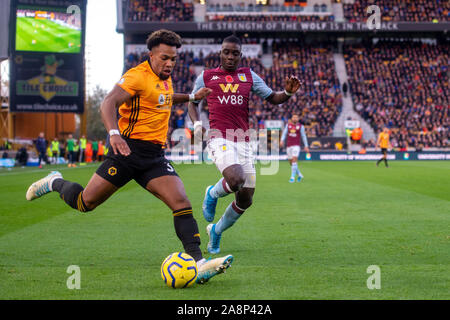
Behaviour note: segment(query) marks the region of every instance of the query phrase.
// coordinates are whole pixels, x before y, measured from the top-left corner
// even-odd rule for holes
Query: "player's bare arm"
[[[114,129],[119,130],[117,121],[116,112],[117,108],[121,105],[126,101],[132,98],[131,94],[130,94],[118,86],[116,85],[110,93],[106,96],[101,105],[100,109],[101,117],[107,131],[109,132]],[[115,154],[119,153],[127,157],[131,152],[129,147],[126,142],[122,139],[120,135],[110,135],[110,144]]]
[[[297,92],[301,85],[301,83],[299,79],[295,76],[291,75],[290,77],[286,78],[285,86],[285,90],[272,93],[266,100],[272,104],[276,105],[281,104],[287,101],[291,96]]]
[[[172,97],[173,97],[173,103],[176,104],[188,102],[190,101],[190,94],[174,93]],[[212,91],[211,89],[207,88],[201,88],[201,89],[197,91],[194,95],[194,100],[198,101],[203,99],[207,97]]]
[[[188,105],[188,113],[191,120],[194,124],[196,121],[200,121],[199,109],[199,105],[195,103],[191,102]]]
[[[200,137],[201,137],[201,133],[203,132],[203,127],[200,125],[195,125],[199,119],[198,105],[192,102],[189,102],[188,107],[188,113],[191,119],[191,120],[194,124],[194,135]],[[194,99],[195,101],[199,101],[207,97],[212,91],[211,89],[205,87],[200,89],[194,94]],[[183,96],[183,101],[185,98],[186,94],[177,94],[175,93],[173,97],[174,101],[176,101],[176,99],[175,95]],[[191,95],[187,95],[188,97],[188,101],[190,101],[189,96]]]
[[[205,128],[201,125],[200,120],[199,109],[199,105],[195,103],[191,102],[188,105],[188,113],[192,122],[194,123],[194,136],[202,138],[201,137],[204,132],[205,132]],[[198,124],[198,125],[195,124],[199,123]]]

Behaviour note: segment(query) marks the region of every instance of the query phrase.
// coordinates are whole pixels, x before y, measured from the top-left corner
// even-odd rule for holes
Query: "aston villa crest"
[[[238,74],[238,77],[241,82],[246,82],[247,81],[246,76],[245,74]]]

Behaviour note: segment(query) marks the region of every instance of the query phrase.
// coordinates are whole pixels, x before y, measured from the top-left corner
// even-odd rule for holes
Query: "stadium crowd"
[[[208,16],[207,20],[212,21],[222,21],[231,22],[235,21],[258,22],[313,22],[330,21],[334,21],[334,15],[321,15],[323,16],[315,15],[261,15],[255,16],[257,15],[238,15],[240,16],[234,15],[215,14],[217,15]]]
[[[450,21],[450,2],[447,0],[358,0],[351,4],[343,4],[345,18],[350,22],[365,21],[370,15],[366,12],[366,8],[372,5],[376,5],[380,7],[382,21],[400,21],[423,22],[435,22]]]
[[[260,58],[243,58],[241,65],[250,67],[266,81],[267,85],[275,90],[283,90],[285,78],[292,74],[296,74],[303,82],[303,94],[298,94],[281,106],[274,106],[255,96],[251,97],[249,106],[250,112],[250,122],[251,128],[264,128],[264,120],[288,120],[293,112],[299,112],[307,130],[307,135],[315,137],[332,135],[333,126],[342,106],[342,97],[338,78],[335,70],[331,48],[326,45],[322,47],[316,47],[307,46],[300,42],[275,41],[272,45],[273,57],[273,65],[270,69],[263,66]],[[219,63],[219,57],[218,53],[211,54],[205,57],[194,57],[193,52],[181,52],[178,58],[177,63],[172,75],[175,92],[191,92],[196,76],[194,66],[203,66],[208,69],[217,67]],[[184,127],[187,114],[187,105],[174,106],[170,124],[172,129]],[[125,63],[127,67],[132,67],[148,58],[145,53],[140,54],[130,53],[127,57]],[[207,105],[204,109],[207,113]]]
[[[181,0],[133,0],[129,1],[128,14],[128,21],[153,21],[168,22],[191,21],[193,20],[193,15],[194,11],[192,3],[185,3]]]
[[[388,126],[391,130],[392,146],[402,149],[408,147],[419,149],[434,147],[447,147],[449,135],[449,100],[450,96],[448,66],[450,47],[448,43],[437,45],[418,42],[399,42],[381,41],[374,45],[370,44],[345,47],[345,57],[349,79],[349,84],[356,111],[369,122],[376,132],[380,132],[383,126]]]
[[[260,74],[269,86],[275,90],[282,90],[286,78],[292,74],[297,75],[302,81],[301,93],[294,96],[286,103],[280,106],[273,106],[265,101],[258,103],[260,100],[251,98],[258,104],[249,106],[255,110],[252,120],[260,125],[266,120],[272,120],[281,119],[287,121],[292,113],[299,113],[308,135],[314,137],[331,136],[334,123],[342,107],[342,97],[338,78],[336,73],[331,49],[328,45],[318,46],[310,46],[298,41],[291,42],[275,41],[272,46],[273,58],[273,66],[267,70],[256,60],[251,67],[256,73]]]
[[[320,5],[317,4],[310,8],[306,8],[299,5],[255,5],[243,2],[236,4],[224,3],[207,5],[207,13],[205,19],[209,21],[257,21],[261,22],[278,21],[288,22],[297,21],[334,21],[335,17],[331,14],[326,16],[322,14],[331,12],[331,8],[324,4]],[[345,18],[350,22],[364,21],[370,16],[365,10],[372,5],[378,5],[381,10],[381,20],[386,21],[438,22],[450,21],[450,2],[445,0],[360,0],[350,3],[342,2]],[[128,21],[155,21],[168,22],[193,21],[194,9],[192,2],[184,2],[180,0],[133,0],[129,2]],[[249,15],[235,15],[246,11]]]
[[[276,21],[290,22],[295,21],[334,21],[334,15],[317,15],[330,11],[326,5],[315,5],[308,13],[304,12],[304,8],[298,5],[287,6],[281,5],[272,5],[266,6],[260,5],[246,4],[244,2],[234,5],[227,3],[208,5],[205,19],[208,21],[257,21],[261,22]],[[133,0],[129,2],[128,11],[128,21],[151,21],[170,22],[193,21],[194,9],[192,2],[184,2],[180,0]],[[234,15],[235,12],[247,12],[253,15]],[[290,13],[285,15],[282,13]]]
[[[254,5],[251,3],[242,2],[234,5],[229,3],[215,4],[208,5],[207,10],[206,20],[213,21],[240,21],[263,22],[269,22],[278,21],[282,22],[319,21],[334,21],[334,16],[330,14],[324,16],[323,13],[331,13],[330,9],[325,4],[319,5],[317,4],[308,10],[298,4],[292,5],[280,5],[276,4],[264,6],[260,4]],[[245,15],[241,14],[243,13],[248,13]]]
[[[260,3],[259,4],[247,3],[243,1],[234,5],[230,3],[223,3],[221,0],[221,3],[209,4],[207,6],[207,12],[251,12],[262,13],[266,12],[275,13],[284,13],[288,12],[293,13],[307,12],[308,8],[297,3],[291,2],[290,4],[287,0],[283,5],[277,4],[272,4],[264,5]],[[330,8],[324,3],[320,4],[320,5],[316,3],[311,7],[309,11],[315,13],[325,12],[329,12]]]
[[[345,47],[345,58],[349,80],[349,92],[353,98],[356,111],[378,132],[386,125],[391,128],[392,146],[401,149],[408,147],[419,149],[448,146],[449,109],[448,66],[449,45],[436,45],[417,42],[380,42],[375,45],[349,45]],[[272,45],[273,59],[273,66],[267,69],[263,66],[260,58],[242,58],[242,65],[250,67],[265,80],[268,85],[277,90],[282,89],[284,79],[290,74],[296,74],[303,82],[302,93],[295,96],[282,106],[273,106],[255,96],[250,98],[250,123],[252,128],[264,128],[265,120],[287,120],[293,112],[299,112],[307,130],[307,135],[313,137],[332,136],[333,126],[342,107],[342,95],[333,60],[331,45],[314,46],[306,45],[300,42],[274,41]],[[181,52],[173,76],[175,92],[191,92],[196,76],[195,67],[213,68],[219,65],[218,53],[196,57],[190,52]],[[176,105],[170,121],[172,129],[185,127],[187,119],[186,105]],[[130,53],[126,61],[127,67],[131,67],[146,59],[146,55]],[[206,114],[209,109],[205,106]]]
[[[278,21],[334,21],[335,17],[331,14],[326,16],[322,14],[331,12],[331,8],[324,4],[311,7],[307,9],[298,5],[254,5],[243,2],[236,4],[224,3],[207,5],[207,13],[205,19],[209,21],[257,21],[261,22]],[[360,0],[350,3],[343,2],[344,17],[350,22],[364,21],[370,16],[366,11],[369,6],[376,5],[381,8],[381,20],[386,21],[438,22],[450,21],[450,2],[446,0]],[[128,21],[155,21],[168,22],[193,21],[194,13],[193,3],[180,0],[133,0],[129,2]],[[236,13],[248,12],[248,15],[236,15]]]

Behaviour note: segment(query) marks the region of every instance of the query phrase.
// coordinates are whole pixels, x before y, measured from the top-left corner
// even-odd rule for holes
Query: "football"
[[[161,266],[161,276],[167,286],[174,288],[184,288],[192,286],[194,284],[198,274],[197,269],[197,265],[194,259],[189,255],[185,253],[180,252],[176,252],[169,255],[163,262]]]

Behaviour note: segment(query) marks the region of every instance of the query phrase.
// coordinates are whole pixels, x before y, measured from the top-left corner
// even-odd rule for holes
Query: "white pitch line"
[[[15,175],[17,174],[32,173],[42,172],[45,173],[46,168],[39,169],[35,170],[25,171],[19,171],[18,172],[19,168],[15,168],[14,171],[8,172],[4,172],[0,173],[0,176]],[[84,165],[86,166],[81,166],[74,168],[65,167],[59,168],[57,167],[51,168],[51,171],[74,170],[72,169],[87,168],[94,167],[97,165]]]

